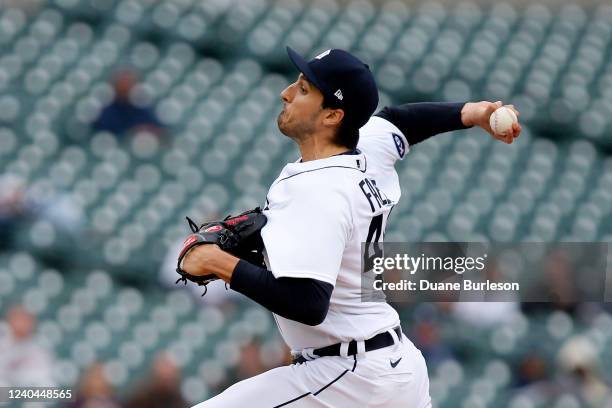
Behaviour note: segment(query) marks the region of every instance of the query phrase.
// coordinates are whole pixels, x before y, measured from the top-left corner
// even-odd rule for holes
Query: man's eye
[[[300,88],[302,93],[306,93],[306,91],[305,87],[301,86]]]

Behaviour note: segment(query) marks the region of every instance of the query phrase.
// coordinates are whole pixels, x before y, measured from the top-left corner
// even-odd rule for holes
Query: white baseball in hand
[[[509,108],[502,106],[493,112],[490,117],[489,122],[491,128],[495,134],[504,135],[512,132],[512,124],[519,121],[515,113]]]

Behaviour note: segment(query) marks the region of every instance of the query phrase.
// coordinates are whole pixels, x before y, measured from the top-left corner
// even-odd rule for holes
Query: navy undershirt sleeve
[[[409,145],[413,145],[437,134],[455,130],[466,129],[461,120],[461,111],[465,103],[433,102],[425,102],[421,103],[413,103],[390,107],[385,107],[375,115],[385,119],[392,123],[401,130],[406,137]]]
[[[281,316],[307,325],[314,326],[322,323],[326,317],[333,288],[331,284],[319,280],[308,278],[295,278],[287,277],[275,278],[271,271],[265,269],[252,264],[244,260],[240,260],[234,269],[230,284],[231,288],[241,293],[275,313]]]

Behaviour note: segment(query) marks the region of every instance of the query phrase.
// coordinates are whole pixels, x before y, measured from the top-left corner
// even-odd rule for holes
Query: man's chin
[[[289,136],[287,132],[288,130],[282,121],[280,114],[279,117],[277,119],[277,125],[279,130],[283,135],[288,136]]]

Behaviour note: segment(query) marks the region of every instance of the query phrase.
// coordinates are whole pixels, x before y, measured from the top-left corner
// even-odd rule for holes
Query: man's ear
[[[327,109],[327,113],[326,111],[323,121],[323,124],[327,126],[336,126],[340,124],[344,116],[344,111],[341,109]]]

